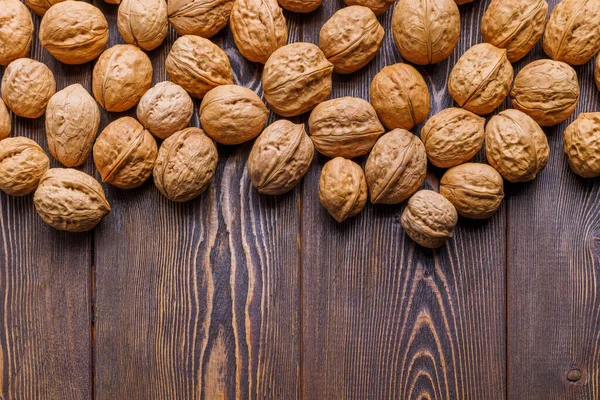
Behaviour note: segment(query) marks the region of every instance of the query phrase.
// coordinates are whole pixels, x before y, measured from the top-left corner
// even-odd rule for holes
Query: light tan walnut
[[[7,194],[15,196],[23,196],[28,195],[35,191],[38,186],[40,180],[49,168],[49,160],[42,148],[33,140],[23,137],[11,137],[0,141],[0,189]]]
[[[357,5],[366,7],[370,9],[377,15],[381,15],[391,7],[395,0],[343,0],[349,6]]]
[[[181,35],[195,35],[207,38],[211,37],[225,27],[229,21],[230,16],[234,1],[232,0],[167,0],[169,21],[177,32]]]
[[[162,44],[167,34],[169,25],[166,4],[164,0],[123,0],[119,7],[118,12],[117,26],[120,33],[126,43],[134,44],[145,50],[150,51]]]
[[[194,109],[194,105],[192,100],[186,91],[181,86],[168,81],[159,83],[145,93],[140,100],[137,107],[137,117],[141,124],[155,136],[161,139],[165,139],[174,133],[187,127],[192,117]]]
[[[319,185],[319,194],[320,202],[324,207],[336,221],[341,222],[360,213],[366,204],[367,198],[367,187],[364,174],[360,166],[353,161],[338,157],[331,160],[324,165],[320,178]]]
[[[36,14],[43,17],[47,10],[52,6],[56,4],[66,0],[25,0],[25,2],[30,9]]]
[[[30,13],[20,0],[4,0],[0,9],[0,65],[6,66],[14,60],[28,56],[33,38],[34,28]]]
[[[10,115],[3,100],[0,97],[0,140],[4,139],[9,136],[12,128],[12,124],[11,120]]]
[[[306,13],[311,12],[315,10],[322,4],[322,0],[278,0],[279,5],[283,8],[289,11],[300,13]]]
[[[583,113],[572,123],[567,128],[564,133],[564,151],[571,169],[578,175],[585,178],[594,178],[600,176],[600,112]]]

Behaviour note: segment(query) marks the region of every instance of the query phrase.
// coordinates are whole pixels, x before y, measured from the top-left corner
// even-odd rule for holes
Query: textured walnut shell
[[[424,182],[427,171],[427,159],[425,149],[420,139],[407,130],[395,129],[380,138],[369,155],[365,168],[365,172],[372,203],[395,204],[402,202],[415,193]]]
[[[349,6],[357,5],[366,7],[372,10],[376,15],[380,15],[387,11],[394,2],[396,0],[343,0]]]
[[[155,136],[162,139],[165,139],[174,133],[187,127],[193,115],[194,105],[192,100],[186,91],[180,86],[171,82],[167,81],[159,83],[145,93],[140,100],[137,107],[137,117],[140,123]]]
[[[286,44],[288,37],[286,22],[281,9],[276,0],[235,0],[230,19],[230,26],[236,46],[242,55],[249,60],[255,62],[265,63],[273,52]]]
[[[43,220],[55,229],[72,232],[84,232],[93,229],[111,210],[102,187],[94,178],[78,170],[56,168],[48,170],[41,180],[39,186],[34,195],[34,202],[36,210]]]
[[[401,223],[404,230],[409,237],[420,245],[427,248],[439,248],[450,238],[457,223],[458,217],[455,207],[444,197],[436,192],[429,190],[421,190],[412,196],[408,202],[401,218]]]
[[[141,185],[151,176],[157,154],[157,144],[151,134],[137,121],[130,117],[122,117],[109,124],[98,137],[93,148],[93,156],[96,167],[101,176],[103,181],[122,189],[131,189]]]
[[[216,170],[218,159],[217,149],[211,139],[199,128],[191,127],[177,132],[165,140],[160,148],[153,171],[154,182],[161,193],[170,200],[178,202],[189,201],[204,192],[209,185]]]
[[[370,95],[371,103],[375,109],[379,118],[384,126],[390,129],[400,128],[409,130],[421,123],[426,119],[430,111],[430,96],[428,88],[421,74],[414,68],[408,64],[398,63],[383,68],[373,79],[370,89]]]
[[[300,13],[306,13],[311,12],[318,8],[322,4],[322,0],[278,0],[279,5],[283,8],[289,11]]]
[[[79,84],[74,84],[56,93],[50,100],[47,107],[45,125],[49,151],[53,157],[67,167],[81,166],[87,159],[92,149],[100,123],[100,112],[97,104],[90,94]]]
[[[538,60],[527,65],[516,76],[513,87],[510,93],[513,107],[527,114],[542,126],[553,126],[568,119],[574,112],[579,102],[580,92],[576,71],[567,64],[559,61],[545,60]]]
[[[52,6],[58,3],[65,1],[66,0],[25,0],[25,2],[30,9],[36,14],[43,17],[47,10]]]
[[[453,52],[460,37],[460,16],[458,8],[454,0],[399,0],[394,10],[392,22],[392,31],[395,44],[403,58],[416,64],[422,65],[439,63],[449,57]]]
[[[515,62],[527,55],[543,35],[548,11],[548,5],[545,0],[493,0],[484,14],[481,23],[481,30],[484,41],[497,47],[507,49],[507,57],[511,62]]]
[[[230,63],[226,53],[216,45],[209,40],[197,36],[187,35],[179,38],[175,41],[170,51],[165,64],[166,70],[172,81],[185,89],[192,97],[201,98],[210,90],[216,86],[228,84],[233,84],[233,78]]]
[[[563,0],[554,7],[549,19],[544,33],[543,46],[545,53],[554,60],[565,62],[572,65],[581,65],[586,63],[600,51],[600,2],[596,0]]]
[[[367,187],[364,174],[360,166],[353,161],[339,157],[331,160],[324,165],[320,178],[319,185],[319,194],[320,202],[329,213],[339,222],[341,222],[360,213],[366,204],[367,198]]]
[[[576,120],[568,126],[564,133],[564,151],[567,157],[571,169],[578,175],[585,178],[594,178],[600,176],[600,112],[580,114]]]
[[[195,35],[208,38],[214,35],[227,25],[229,20],[234,1],[232,0],[167,0],[169,20],[176,31],[181,35]]]
[[[250,89],[237,85],[222,85],[213,89],[206,94],[200,106],[200,118],[201,124],[208,136],[219,143],[229,145],[239,144],[251,140],[260,134],[266,123],[268,115],[268,110],[258,95]]]
[[[262,84],[265,98],[273,111],[282,116],[288,117],[299,115],[311,110],[318,104],[326,100],[331,91],[332,85],[331,77],[333,66],[326,58],[322,51],[316,45],[309,43],[294,43],[282,47],[275,51],[265,64],[262,76]]]
[[[491,118],[487,125],[485,138],[487,159],[490,165],[496,169],[505,179],[511,182],[525,182],[533,180],[545,167],[549,158],[550,150],[545,133],[534,120],[522,112],[514,109],[508,109]]]
[[[471,219],[485,219],[491,217],[498,210],[504,197],[504,187],[502,176],[492,167],[486,164],[476,163],[465,163],[449,169],[443,176],[440,183],[440,193],[454,205],[459,215]]]
[[[0,189],[9,195],[20,196],[31,194],[38,186],[39,181],[49,168],[49,160],[42,148],[33,140],[23,137],[12,137],[0,141]]]
[[[313,159],[314,147],[312,142],[306,133],[303,124],[295,124],[286,120],[278,120],[267,127],[255,142],[250,153],[247,164],[248,172],[253,186],[257,188],[260,193],[271,195],[278,195],[283,194],[293,189],[307,172]]]
[[[11,118],[3,100],[0,97],[0,140],[1,140],[9,136],[12,128]]]
[[[168,22],[167,7],[164,0],[123,0],[118,10],[117,26],[120,33],[126,43],[134,44],[145,50],[149,51],[154,49],[163,43],[168,31]]]
[[[21,58],[10,63],[4,73],[1,86],[2,97],[7,107],[17,115],[26,118],[38,118],[44,114],[49,100],[54,94],[56,90],[56,84],[53,73],[46,65],[35,60],[25,58]]]
[[[93,60],[99,56],[106,46],[109,36],[107,20],[99,9],[83,1],[64,1],[52,6],[46,13],[42,19],[39,31],[39,38],[41,45],[59,61],[68,64],[82,64]]]
[[[30,13],[26,7],[18,0],[7,0],[2,2],[2,6],[0,9],[0,65],[6,66],[13,61],[20,58],[26,57],[29,53],[32,41],[34,29]]]
[[[448,90],[451,96],[461,107],[480,115],[488,114],[502,104],[508,94],[513,80],[514,72],[513,68],[506,56],[506,49],[499,49],[492,45],[485,43],[474,46],[467,50],[455,65],[448,79]]]
[[[374,58],[382,44],[385,35],[384,30],[374,14],[369,8],[360,6],[349,6],[339,10],[323,25],[320,31],[319,45],[326,57],[334,66],[334,71],[343,74],[352,73],[364,67]]]
[[[385,131],[379,120],[373,107],[365,100],[353,97],[344,97],[326,101],[320,104],[311,112],[308,123],[312,141],[319,152],[329,157],[335,157],[354,158],[368,153],[378,139]]]

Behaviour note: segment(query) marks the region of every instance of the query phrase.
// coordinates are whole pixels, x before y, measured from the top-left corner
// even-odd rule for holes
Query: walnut
[[[371,84],[370,91],[371,102],[384,126],[390,129],[400,128],[409,130],[421,123],[426,119],[430,111],[430,96],[428,88],[421,74],[414,68],[408,64],[398,63],[383,68],[380,72],[376,74]]]
[[[145,93],[142,97],[137,107],[137,117],[141,124],[155,136],[161,139],[165,139],[174,133],[187,127],[192,117],[194,109],[194,105],[192,100],[186,91],[180,86],[171,82],[168,81],[159,83]]]
[[[353,161],[340,157],[336,157],[325,164],[320,177],[319,186],[319,194],[320,202],[329,213],[339,222],[341,222],[360,213],[366,204],[367,198],[367,187],[364,174],[360,166]]]
[[[25,0],[25,2],[30,9],[36,14],[43,17],[47,10],[52,6],[56,4],[66,0]]]
[[[543,35],[548,11],[548,5],[545,0],[493,0],[484,14],[481,23],[481,30],[484,41],[497,47],[507,49],[507,57],[509,61],[515,62],[527,55]]]
[[[42,148],[33,140],[23,137],[11,137],[0,141],[0,189],[9,195],[20,196],[31,194],[38,186],[39,181],[49,168],[49,160]]]
[[[266,128],[253,145],[247,164],[248,172],[253,186],[257,188],[260,193],[271,195],[281,195],[293,189],[307,172],[313,159],[314,147],[312,142],[306,133],[303,124],[295,124],[286,120],[278,120]]]
[[[583,65],[593,58],[600,50],[600,2],[596,0],[562,0],[556,5],[551,14],[544,33],[543,46],[545,53],[554,60],[561,61],[574,65]]]
[[[448,90],[453,99],[463,108],[480,115],[488,114],[502,104],[509,92],[513,79],[514,71],[506,55],[506,49],[499,49],[487,43],[482,43],[474,46],[467,50],[455,65],[448,79]]]
[[[11,118],[3,100],[0,97],[0,140],[4,139],[9,136],[12,128]]]
[[[42,46],[59,61],[68,64],[82,64],[95,59],[102,53],[108,41],[109,36],[107,20],[99,9],[83,1],[64,1],[52,6],[46,13],[42,19],[39,32],[39,39]]]
[[[311,12],[318,8],[322,4],[322,0],[278,0],[279,5],[283,8],[289,11],[300,13],[306,13]]]
[[[154,182],[161,193],[170,200],[178,202],[189,201],[204,192],[210,183],[217,167],[218,157],[217,150],[211,139],[206,135],[202,129],[191,127],[175,133],[165,140],[160,148],[153,171]]]
[[[169,25],[166,4],[164,0],[123,0],[119,7],[118,12],[117,26],[120,33],[126,43],[134,44],[148,51],[152,50],[162,44],[167,34]]]
[[[564,133],[564,151],[571,169],[578,175],[585,178],[594,178],[600,176],[600,112],[580,114],[576,120],[568,126]]]
[[[98,137],[93,148],[93,156],[96,167],[101,176],[103,181],[122,189],[131,189],[141,185],[151,176],[157,153],[157,144],[151,134],[137,121],[130,117],[122,117],[109,124]]]
[[[93,229],[111,210],[102,187],[94,178],[80,171],[73,169],[54,168],[47,171],[41,180],[39,186],[34,195],[34,202],[36,210],[42,219],[55,229],[72,232],[84,232]]]
[[[232,0],[167,0],[169,20],[179,35],[195,35],[207,38],[211,37],[225,27],[229,21],[230,16],[234,1]]]
[[[100,123],[100,112],[97,104],[90,94],[79,84],[74,84],[56,93],[50,100],[47,108],[45,125],[48,144],[51,155],[65,166],[70,167],[82,165],[87,159],[92,149]]]
[[[226,53],[216,45],[209,40],[197,36],[187,35],[179,38],[175,41],[170,51],[165,64],[166,70],[173,82],[181,86],[192,96],[198,98],[202,98],[208,91],[217,86],[228,84],[233,84],[233,78],[230,63]]]
[[[502,177],[494,168],[486,164],[476,163],[466,163],[454,167],[448,170],[443,176],[440,183],[440,193],[454,205],[459,215],[471,219],[485,219],[491,217],[498,210],[504,197],[504,187]]]
[[[349,6],[355,5],[362,6],[366,7],[372,10],[376,15],[380,15],[387,11],[394,2],[394,0],[343,0]]]
[[[450,238],[457,223],[458,218],[457,211],[450,201],[436,192],[429,190],[420,190],[409,199],[407,206],[402,214],[401,221],[402,226],[407,235],[421,246],[432,249],[441,247]]]
[[[2,3],[0,10],[0,65],[6,66],[13,61],[20,58],[26,57],[29,53],[32,41],[34,29],[30,13],[24,5],[18,0],[7,0]]]
[[[384,30],[374,14],[369,8],[360,6],[349,6],[338,11],[323,25],[320,31],[319,45],[326,57],[334,66],[334,71],[341,74],[346,74],[354,72],[364,67],[374,58],[383,42],[384,36]]]
[[[7,107],[17,115],[26,118],[38,118],[44,114],[49,100],[56,91],[56,84],[53,73],[46,65],[35,60],[25,58],[21,58],[10,63],[4,73],[1,86],[2,97]]]
[[[322,51],[316,45],[309,43],[294,43],[282,47],[275,51],[265,64],[262,76],[262,84],[265,98],[273,111],[282,116],[288,117],[299,115],[311,110],[318,104],[327,99],[331,91],[332,85],[331,77],[333,66],[326,58]]]
[[[514,107],[530,116],[541,126],[553,126],[568,119],[574,112],[579,102],[580,92],[577,75],[574,69],[567,64],[559,61],[545,60],[538,60],[527,65],[517,74],[510,95]]]
[[[405,200],[415,193],[424,182],[427,171],[427,159],[424,146],[420,139],[407,130],[401,129],[395,129],[380,138],[369,155],[365,168],[365,172],[372,203],[391,204],[396,204]]]
[[[229,145],[239,144],[251,140],[260,134],[266,123],[268,115],[268,110],[258,95],[250,89],[236,85],[221,85],[208,92],[200,105],[200,122],[208,136],[219,143]]]
[[[378,139],[385,131],[378,119],[374,108],[365,100],[353,97],[343,97],[322,102],[311,112],[308,123],[312,141],[319,152],[329,157],[335,157],[354,158],[368,153]]]
[[[394,10],[392,22],[392,31],[395,44],[403,58],[416,64],[422,65],[439,63],[449,57],[453,52],[460,37],[460,16],[458,8],[454,0],[424,0],[420,1],[410,0],[399,0]]]

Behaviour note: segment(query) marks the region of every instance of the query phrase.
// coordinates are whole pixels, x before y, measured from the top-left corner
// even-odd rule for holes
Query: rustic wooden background
[[[34,211],[31,197],[0,196],[0,399],[249,399],[384,399],[599,399],[600,391],[600,180],[583,180],[570,172],[562,152],[562,133],[568,122],[546,131],[552,148],[550,163],[535,182],[506,186],[506,200],[497,215],[484,222],[461,220],[450,243],[438,251],[423,250],[405,237],[399,221],[403,206],[368,206],[358,217],[338,225],[318,203],[318,177],[326,158],[319,155],[302,183],[290,193],[276,197],[260,196],[251,186],[245,166],[252,143],[233,147],[219,146],[219,166],[211,189],[194,201],[178,205],[164,199],[150,181],[138,189],[126,191],[104,185],[113,210],[94,232],[79,235],[58,232],[45,225]],[[446,90],[446,77],[461,54],[482,39],[478,25],[489,0],[482,0],[461,7],[462,37],[454,54],[442,64],[420,68],[432,93],[432,114],[453,104]],[[373,62],[354,75],[334,76],[333,98],[348,95],[368,99],[370,80],[383,66],[402,61],[391,40],[391,9],[379,18],[387,31],[384,45]],[[286,12],[290,41],[318,42],[319,27],[343,4],[342,0],[325,0],[321,9],[306,15]],[[228,27],[213,39],[230,57],[236,81],[261,94],[261,66],[245,61],[236,50]],[[59,90],[77,81],[90,91],[93,63],[73,67],[60,64],[41,48],[36,38],[30,56],[48,64],[55,74]],[[577,113],[600,110],[600,93],[594,85],[592,63],[576,68],[583,90]],[[14,134],[33,138],[47,149],[43,120],[14,119]],[[149,54],[154,64],[154,83],[168,79],[163,64],[176,35],[172,30],[165,44]],[[123,42],[116,28],[117,7],[95,1],[111,22],[110,45]],[[424,187],[436,189],[443,170],[431,169]],[[540,44],[528,57],[515,65],[516,70],[544,55]],[[102,127],[121,115],[102,112]],[[90,158],[83,170],[99,177]],[[36,33],[41,18],[34,16]]]

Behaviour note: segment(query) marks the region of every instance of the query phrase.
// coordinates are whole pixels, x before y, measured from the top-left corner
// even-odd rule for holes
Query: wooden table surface
[[[93,232],[85,234],[61,233],[46,226],[35,213],[31,197],[0,196],[0,399],[24,399],[294,399],[600,399],[600,180],[583,180],[570,171],[562,151],[562,132],[572,119],[546,131],[551,147],[550,163],[533,183],[506,185],[506,199],[498,213],[486,222],[460,221],[453,239],[437,252],[418,247],[404,234],[399,221],[404,206],[367,206],[359,216],[338,225],[318,203],[318,179],[326,158],[318,154],[305,179],[291,193],[276,197],[261,196],[252,187],[245,168],[251,144],[219,148],[219,165],[211,188],[196,200],[181,205],[166,201],[150,181],[136,190],[119,190],[104,184],[113,211]],[[462,37],[452,57],[436,66],[419,67],[432,93],[432,115],[453,104],[446,90],[447,75],[461,54],[481,40],[479,24],[489,0],[461,6]],[[387,30],[383,48],[367,67],[353,75],[335,76],[332,97],[353,96],[369,99],[369,82],[383,66],[402,61],[391,38],[392,9],[378,18]],[[343,4],[342,0],[325,0],[321,9],[306,15],[285,12],[291,41],[318,42],[319,27]],[[81,66],[63,66],[42,49],[36,37],[30,56],[47,64],[55,73],[58,89],[77,82],[91,91],[92,62]],[[228,28],[213,38],[229,55],[237,82],[261,93],[261,67],[240,57]],[[593,83],[593,64],[576,68],[581,84],[581,101],[576,113],[600,110],[600,93]],[[30,136],[47,149],[43,119],[14,118],[13,136]],[[172,30],[163,46],[149,53],[154,65],[154,83],[168,79],[163,63],[176,35]],[[110,45],[123,42],[116,28],[117,7],[95,0],[111,24]],[[437,189],[443,170],[430,168],[424,188]],[[515,65],[517,71],[529,62],[544,57],[540,43],[531,54]],[[102,112],[102,128],[123,114]],[[99,178],[90,158],[83,169]],[[34,16],[36,35],[41,18]],[[195,112],[193,126],[200,122]]]

